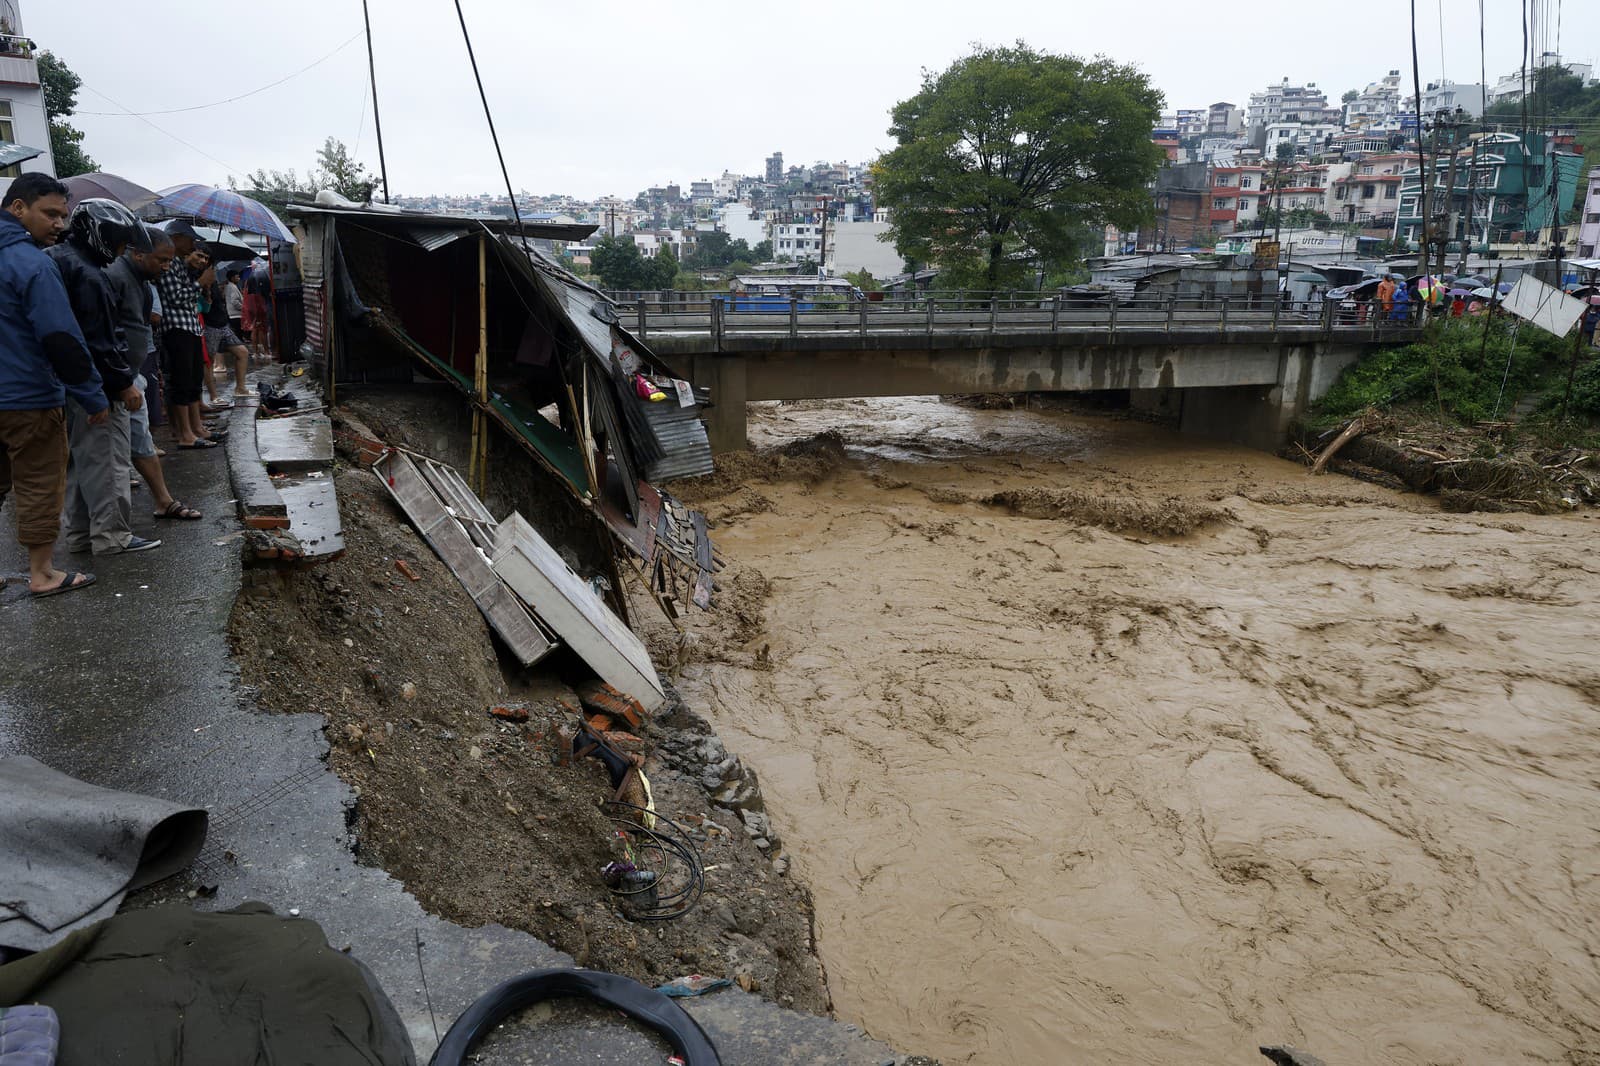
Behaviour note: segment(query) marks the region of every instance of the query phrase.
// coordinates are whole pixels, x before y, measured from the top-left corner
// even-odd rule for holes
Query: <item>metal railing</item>
[[[1417,325],[1417,306],[1386,314],[1377,304],[1275,298],[1273,294],[1250,294],[1213,298],[1142,293],[1114,298],[1016,292],[931,292],[883,295],[882,300],[830,294],[791,297],[669,291],[613,293],[622,322],[641,339],[709,337],[719,350],[728,339],[801,337],[849,339],[876,336],[927,336],[1050,335],[1081,332],[1182,334],[1262,331],[1368,339],[1406,334]]]

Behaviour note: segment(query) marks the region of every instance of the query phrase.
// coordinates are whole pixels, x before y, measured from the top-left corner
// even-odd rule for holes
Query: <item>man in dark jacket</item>
[[[68,461],[64,408],[69,391],[92,425],[106,422],[110,409],[59,273],[40,247],[54,243],[67,222],[67,187],[46,175],[28,172],[13,181],[0,202],[0,502],[14,491],[19,542],[29,551],[30,591],[38,597],[84,588],[95,580],[92,575],[62,571],[53,566],[52,553],[59,533]]]
[[[58,267],[74,312],[111,405],[111,416],[99,425],[89,423],[86,408],[75,402],[67,403],[68,435],[71,452],[66,498],[66,537],[69,551],[114,554],[158,548],[160,541],[137,536],[131,529],[130,479],[132,474],[129,415],[144,403],[129,358],[125,335],[118,323],[114,295],[105,270],[129,244],[148,252],[151,246],[141,224],[122,205],[107,199],[86,199],[73,209],[65,239],[47,251]]]

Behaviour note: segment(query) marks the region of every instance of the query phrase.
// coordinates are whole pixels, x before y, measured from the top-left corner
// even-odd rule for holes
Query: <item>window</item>
[[[12,104],[10,100],[0,100],[0,140],[9,141],[15,141],[12,122],[13,115],[12,110]]]
[[[1364,184],[1362,187],[1362,199],[1371,199],[1376,197],[1376,185],[1372,184]]]
[[[1216,183],[1216,187],[1231,187],[1233,184],[1233,175],[1222,174],[1217,176]]]
[[[1391,183],[1385,186],[1384,199],[1395,199],[1397,195],[1397,186]]]
[[[1233,202],[1231,198],[1219,198],[1213,200],[1213,208],[1217,210],[1227,210],[1232,208]]]
[[[1348,186],[1343,184],[1339,184],[1336,189],[1335,198],[1338,200],[1344,200],[1348,198]]]
[[[1240,177],[1240,187],[1244,189],[1249,189],[1253,187],[1253,177],[1246,175]]]
[[[1600,212],[1594,212],[1587,215],[1585,219],[1586,223],[1600,223]]]
[[[1375,169],[1373,165],[1363,165],[1360,169],[1359,173],[1364,176],[1373,174]]]

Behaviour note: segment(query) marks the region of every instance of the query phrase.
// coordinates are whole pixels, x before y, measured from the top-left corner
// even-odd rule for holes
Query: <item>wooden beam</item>
[[[489,428],[484,412],[488,402],[487,365],[488,358],[487,295],[487,274],[486,235],[480,234],[478,241],[478,306],[479,338],[474,363],[474,377],[476,397],[473,413],[472,449],[469,467],[469,484],[480,496],[486,491],[488,439]]]

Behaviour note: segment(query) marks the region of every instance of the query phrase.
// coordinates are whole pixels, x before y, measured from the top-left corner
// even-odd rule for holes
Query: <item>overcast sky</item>
[[[715,5],[614,2],[555,4],[526,0],[462,0],[514,186],[537,193],[631,196],[648,185],[760,170],[768,153],[781,149],[787,164],[868,159],[889,146],[887,109],[917,90],[922,68],[940,69],[978,42],[1004,44],[1019,38],[1043,50],[1112,57],[1147,71],[1173,108],[1236,102],[1281,77],[1318,83],[1332,100],[1399,67],[1410,85],[1407,0],[1216,7],[1185,0],[915,0]],[[75,124],[86,133],[85,147],[105,169],[155,188],[188,181],[219,183],[258,167],[307,169],[325,136],[339,137],[377,170],[360,0],[274,0],[252,3],[187,0],[0,0],[20,7],[26,33],[84,78]],[[396,194],[503,190],[452,0],[369,0],[391,190]],[[1440,77],[1443,11],[1443,75],[1459,82],[1479,81],[1478,0],[1417,0],[1422,78]],[[1518,0],[1488,0],[1487,69],[1490,82],[1519,65],[1521,25]],[[1594,63],[1600,50],[1600,0],[1565,2],[1559,39],[1569,61]],[[288,81],[234,103],[147,119],[126,116],[213,103],[287,77]]]

